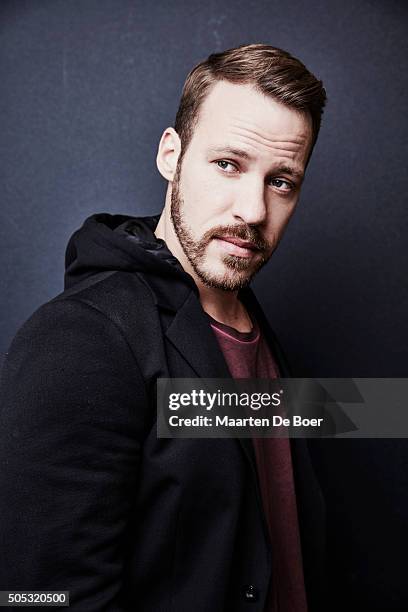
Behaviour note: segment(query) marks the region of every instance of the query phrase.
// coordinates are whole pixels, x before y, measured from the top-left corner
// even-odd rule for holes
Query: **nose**
[[[265,192],[265,186],[263,181],[255,179],[249,180],[244,184],[242,180],[235,195],[232,212],[235,219],[248,225],[260,225],[265,222],[267,214],[267,206]]]

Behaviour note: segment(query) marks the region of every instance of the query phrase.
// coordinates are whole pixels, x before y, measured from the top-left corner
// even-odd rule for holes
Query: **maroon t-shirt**
[[[263,504],[272,545],[273,561],[273,571],[265,608],[265,612],[306,612],[307,608],[294,483],[289,439],[253,438]],[[255,320],[251,332],[243,333],[216,321],[210,317],[210,322],[231,374],[233,378],[275,378],[279,376],[279,370],[267,343]]]

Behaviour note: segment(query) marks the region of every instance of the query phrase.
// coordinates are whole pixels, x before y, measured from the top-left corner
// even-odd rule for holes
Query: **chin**
[[[232,270],[229,266],[223,265],[219,267],[219,271],[215,271],[214,268],[210,269],[207,266],[201,269],[197,269],[196,272],[202,282],[207,286],[213,288],[231,292],[236,291],[245,287],[248,286],[254,274],[253,272],[238,270]]]

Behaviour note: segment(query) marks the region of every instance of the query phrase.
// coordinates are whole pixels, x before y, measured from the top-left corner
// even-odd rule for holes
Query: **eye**
[[[233,163],[229,161],[225,160],[218,160],[215,162],[220,169],[224,172],[230,174],[238,171],[238,167]]]
[[[275,187],[280,191],[285,192],[289,192],[293,190],[294,189],[294,185],[290,182],[283,179],[277,178],[271,178],[269,182],[269,184]]]

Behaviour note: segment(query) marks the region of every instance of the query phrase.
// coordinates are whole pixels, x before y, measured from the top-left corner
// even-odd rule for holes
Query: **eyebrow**
[[[300,179],[298,180],[303,180],[304,178],[304,173],[301,171],[291,166],[285,165],[280,165],[275,168],[274,169],[273,171],[279,174],[284,173],[282,174],[287,174],[294,177]]]
[[[248,152],[244,150],[227,146],[225,147],[214,147],[210,149],[210,153],[223,154],[228,154],[243,158],[244,159],[248,160],[252,159],[252,157]]]
[[[225,147],[212,147],[209,151],[210,153],[215,154],[231,155],[247,160],[253,159],[253,157],[246,151],[242,149],[227,146]],[[304,173],[296,168],[286,164],[278,164],[273,170],[274,173],[279,173],[287,174],[296,178],[300,180],[304,180]]]

